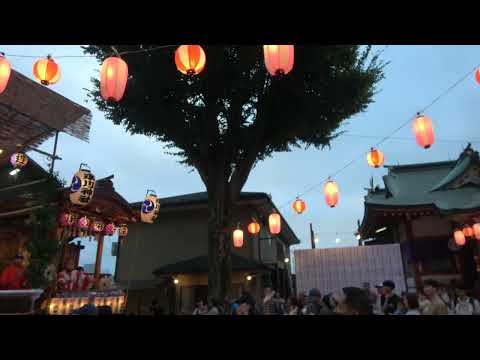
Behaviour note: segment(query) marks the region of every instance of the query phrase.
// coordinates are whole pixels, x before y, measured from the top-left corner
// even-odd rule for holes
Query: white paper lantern
[[[70,199],[71,203],[77,205],[81,206],[85,206],[89,204],[93,197],[95,186],[95,176],[91,173],[89,169],[82,168],[82,166],[87,164],[81,164],[79,171],[75,173],[73,177],[70,189]]]
[[[147,223],[153,223],[157,217],[160,209],[160,202],[154,191],[148,190],[145,200],[142,204],[141,211],[141,221]]]

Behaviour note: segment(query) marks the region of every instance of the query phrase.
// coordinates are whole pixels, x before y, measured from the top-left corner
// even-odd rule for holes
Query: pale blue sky
[[[275,203],[280,206],[342,167],[354,158],[359,160],[335,178],[340,188],[340,203],[332,210],[326,206],[321,185],[303,197],[307,204],[306,213],[297,216],[288,204],[281,211],[302,242],[297,248],[309,248],[309,222],[313,223],[322,247],[351,246],[357,243],[352,233],[356,228],[356,222],[363,217],[363,198],[371,176],[378,185],[387,170],[368,168],[363,155],[377,142],[429,103],[473,67],[480,64],[480,46],[391,46],[383,53],[383,59],[391,62],[385,70],[386,77],[378,86],[379,92],[367,111],[348,120],[342,128],[349,134],[373,135],[380,138],[374,139],[343,136],[333,141],[331,150],[298,150],[288,153],[279,153],[259,164],[252,172],[245,187],[244,191],[260,191],[270,193]],[[128,201],[141,201],[147,189],[155,189],[161,198],[205,190],[197,172],[188,173],[188,169],[177,163],[177,158],[164,154],[163,145],[141,135],[130,136],[122,127],[113,125],[90,103],[85,104],[86,94],[85,88],[91,88],[90,77],[97,76],[98,63],[92,58],[64,58],[56,60],[62,68],[62,79],[51,89],[89,108],[93,114],[90,143],[84,143],[65,134],[60,134],[58,151],[63,160],[56,163],[56,170],[68,181],[81,163],[88,163],[98,179],[115,173],[114,186]],[[421,149],[414,141],[410,124],[397,133],[396,137],[410,137],[411,141],[389,140],[379,148],[385,153],[386,164],[402,164],[456,159],[468,140],[475,140],[474,147],[480,148],[479,117],[477,113],[480,102],[480,84],[476,83],[472,75],[425,113],[433,119],[436,138],[458,140],[462,142],[436,142],[429,151]],[[0,50],[8,54],[41,55],[82,55],[80,46],[24,46],[0,45]],[[10,57],[12,68],[32,78],[32,66],[35,59]],[[81,260],[82,264],[95,262],[95,243],[86,241]],[[110,256],[112,238],[105,242],[103,270],[114,269],[115,258]],[[47,159],[31,152],[30,155],[42,165],[46,165]],[[45,151],[53,150],[53,141],[49,141],[40,146]],[[335,243],[336,236],[342,240],[340,244]]]

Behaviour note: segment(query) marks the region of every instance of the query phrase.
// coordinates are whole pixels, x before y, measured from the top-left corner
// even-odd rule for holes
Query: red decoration
[[[275,212],[273,212],[269,217],[269,227],[271,234],[279,234],[281,231],[281,218],[279,214]]]
[[[478,68],[475,74],[476,79],[479,84],[480,84],[480,68]]]
[[[434,132],[432,122],[430,118],[419,113],[413,123],[413,128],[416,139],[418,145],[426,149],[430,147],[434,142]]]
[[[107,235],[113,235],[113,234],[115,230],[115,224],[113,223],[109,223],[105,226],[104,233]]]
[[[239,229],[236,229],[233,233],[233,241],[234,247],[239,248],[241,248],[243,245],[243,231]]]
[[[306,207],[306,205],[304,201],[300,199],[297,198],[292,205],[293,208],[295,212],[296,212],[299,214],[303,213],[305,211]]]
[[[370,152],[368,153],[367,157],[367,161],[369,165],[375,168],[377,168],[383,165],[384,163],[384,154],[380,151],[376,149],[372,148]]]
[[[464,234],[461,230],[455,230],[454,234],[454,238],[455,242],[458,246],[462,246],[465,245],[466,241]]]
[[[61,73],[59,65],[54,62],[50,55],[45,59],[41,59],[36,62],[33,67],[33,73],[36,79],[40,81],[44,85],[51,85],[56,83],[60,78]]]
[[[260,229],[260,225],[254,220],[252,220],[252,222],[248,225],[248,229],[249,233],[254,235],[255,234],[259,233]]]
[[[469,237],[473,237],[474,233],[474,231],[471,226],[465,225],[463,229],[463,232],[464,236],[468,238]]]
[[[325,184],[324,189],[325,199],[328,206],[332,208],[336,206],[339,200],[339,192],[337,184],[333,181],[330,180]]]
[[[102,98],[106,100],[120,101],[124,94],[128,77],[128,67],[125,61],[118,57],[110,57],[105,59],[101,67],[100,74],[100,90]]]
[[[265,65],[268,71],[272,76],[283,75],[287,74],[292,70],[294,61],[294,45],[264,45],[264,55]]]
[[[478,240],[480,240],[480,223],[477,223],[473,225],[473,229],[475,238]]]
[[[0,94],[4,91],[8,83],[10,76],[11,72],[11,68],[10,64],[3,55],[0,54]]]
[[[197,45],[182,45],[175,51],[175,63],[177,68],[181,73],[189,76],[198,74],[204,69],[206,62],[206,56],[204,51],[201,46]]]

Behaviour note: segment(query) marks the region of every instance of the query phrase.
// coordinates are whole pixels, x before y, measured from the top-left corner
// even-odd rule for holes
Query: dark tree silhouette
[[[122,124],[131,134],[143,134],[168,144],[181,159],[182,163],[197,170],[207,189],[209,201],[209,296],[222,298],[231,291],[231,228],[230,216],[233,204],[238,197],[253,167],[260,161],[276,152],[311,146],[322,148],[329,145],[342,121],[366,109],[373,100],[376,85],[383,77],[384,64],[379,59],[379,54],[371,54],[371,47],[349,46],[296,46],[294,69],[283,77],[270,77],[263,62],[263,46],[203,46],[207,59],[206,66],[202,73],[192,78],[184,76],[175,68],[173,48],[143,53],[124,54],[123,58],[127,62],[130,74],[124,99],[117,103],[104,101],[100,96],[98,79],[92,79],[96,87],[89,93],[100,110],[116,124]],[[100,62],[112,54],[111,46],[84,46],[84,52],[95,55]],[[154,45],[114,45],[119,52],[132,51],[154,47]]]

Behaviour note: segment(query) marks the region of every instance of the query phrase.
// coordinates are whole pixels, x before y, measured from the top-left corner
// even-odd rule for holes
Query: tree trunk
[[[208,248],[209,269],[208,280],[208,293],[210,298],[215,298],[222,302],[227,295],[231,295],[232,286],[231,282],[232,278],[231,261],[231,232],[232,228],[231,219],[231,203],[229,195],[227,182],[222,177],[208,194],[209,198]]]

